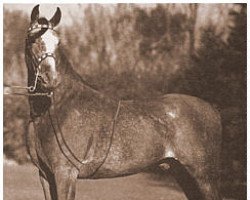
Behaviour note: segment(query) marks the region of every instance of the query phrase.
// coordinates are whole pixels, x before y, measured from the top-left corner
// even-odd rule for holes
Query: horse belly
[[[112,145],[109,153],[107,158],[105,162],[101,167],[95,174],[92,178],[104,178],[115,177],[138,173],[139,172],[163,158],[165,141],[163,139],[163,133],[157,129],[152,119],[142,116],[137,117],[131,116],[125,115],[127,116],[121,116],[115,128],[115,132]]]

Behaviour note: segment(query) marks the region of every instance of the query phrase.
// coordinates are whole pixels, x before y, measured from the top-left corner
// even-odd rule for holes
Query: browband
[[[46,24],[37,24],[33,26],[28,29],[28,33],[29,32],[36,29],[41,28],[45,28],[53,30],[53,26],[49,24],[48,25]]]

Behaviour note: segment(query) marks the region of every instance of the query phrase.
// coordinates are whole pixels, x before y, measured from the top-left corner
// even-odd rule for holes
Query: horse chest
[[[39,127],[40,123],[40,119],[38,118],[29,124],[29,127],[27,137],[27,146],[28,152],[31,158],[31,160],[41,171],[40,166],[40,161],[47,162],[47,160],[46,155],[45,155],[43,150],[42,145],[44,142],[41,138],[39,133],[40,128]],[[46,135],[46,132],[45,133]]]
[[[26,139],[27,143],[26,143],[27,145],[27,149],[33,163],[38,166],[38,157],[36,149],[37,147],[37,140],[36,133],[34,127],[34,123],[32,122],[30,123],[29,124],[28,130],[27,134],[28,133],[26,137],[27,137]]]

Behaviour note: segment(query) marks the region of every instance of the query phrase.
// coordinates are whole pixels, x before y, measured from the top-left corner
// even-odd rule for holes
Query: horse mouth
[[[57,79],[53,80],[49,81],[51,80],[47,80],[49,79],[41,76],[38,77],[41,87],[41,89],[46,92],[52,92],[57,88],[59,87],[60,83]]]

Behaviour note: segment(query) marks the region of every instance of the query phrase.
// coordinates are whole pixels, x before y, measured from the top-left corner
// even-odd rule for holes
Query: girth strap
[[[92,150],[92,152],[89,152],[89,155],[87,155],[87,159],[85,159],[81,162],[83,163],[79,171],[79,177],[84,178],[90,177],[94,175],[104,163],[106,160],[110,151],[111,146],[112,144],[114,133],[117,120],[119,115],[121,103],[119,100],[117,108],[116,113],[113,120],[112,125],[111,133],[106,136],[108,137],[102,137],[100,134],[95,145],[95,146]]]

